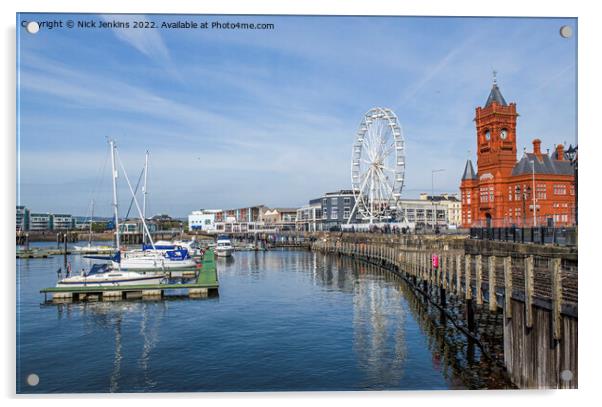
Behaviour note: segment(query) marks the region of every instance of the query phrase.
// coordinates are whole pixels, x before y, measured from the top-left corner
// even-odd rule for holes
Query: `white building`
[[[422,192],[419,199],[402,199],[399,206],[399,217],[409,222],[415,223],[417,227],[423,227],[432,228],[435,226],[456,228],[461,224],[461,203],[456,195],[448,194],[438,195],[434,197]]]
[[[201,231],[211,233],[217,231],[216,223],[218,214],[222,214],[222,210],[216,209],[205,209],[198,211],[193,211],[188,217],[188,224],[189,230],[194,231]]]
[[[297,210],[296,223],[296,230],[301,231],[305,231],[314,232],[320,229],[319,227],[322,221],[322,200],[323,199],[320,198],[309,201],[309,204],[302,207]]]

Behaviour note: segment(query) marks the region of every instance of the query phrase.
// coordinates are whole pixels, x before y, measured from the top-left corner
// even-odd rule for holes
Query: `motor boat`
[[[231,257],[234,250],[230,240],[225,236],[219,236],[216,243],[214,250],[215,255],[219,257]]]
[[[116,269],[107,264],[95,264],[87,271],[82,271],[80,275],[75,275],[63,278],[57,283],[57,287],[90,287],[143,285],[160,284],[164,283],[166,279],[163,273],[131,271],[127,271]]]

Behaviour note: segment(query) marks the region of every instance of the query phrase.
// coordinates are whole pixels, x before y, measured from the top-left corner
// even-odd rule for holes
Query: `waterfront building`
[[[424,214],[424,218],[419,221],[427,225],[434,225],[456,228],[461,226],[461,202],[457,194],[452,194],[446,193],[432,196],[421,192],[419,200],[429,202],[432,210],[429,210],[428,205],[429,204],[423,205],[425,210],[420,213]],[[432,218],[433,213],[436,213],[436,220]]]
[[[16,205],[16,231],[28,231],[29,229],[30,216],[29,209],[21,205]]]
[[[563,145],[556,146],[552,154],[541,152],[541,139],[533,139],[533,152],[524,152],[520,160],[517,160],[517,146],[516,120],[518,116],[515,103],[506,103],[495,80],[491,91],[484,107],[476,107],[477,170],[470,159],[466,163],[461,183],[462,223],[463,227],[491,227],[518,226],[569,225],[574,223],[575,203],[574,170]]]
[[[216,223],[218,214],[222,213],[222,209],[203,209],[199,211],[194,211],[188,216],[188,220],[189,230],[194,231],[203,231],[208,233],[212,233],[216,231]]]
[[[53,222],[52,215],[48,213],[29,213],[29,231],[49,231],[53,230]]]
[[[321,222],[322,218],[322,198],[315,198],[317,199],[310,200],[308,204],[302,207],[297,210],[296,223],[296,230],[301,231],[305,231],[314,232],[319,230],[318,226]]]
[[[264,205],[256,205],[254,206],[223,210],[222,212],[216,214],[216,229],[217,233],[248,233],[270,231],[274,231],[274,229],[266,229],[263,219],[263,214],[269,209]]]
[[[272,227],[278,230],[294,230],[297,216],[297,208],[274,208],[272,209],[267,209],[262,215],[262,219],[265,225],[269,227]]]
[[[120,220],[120,228],[121,234],[142,234],[144,231],[144,226],[142,221],[138,218],[134,218],[132,219]],[[159,231],[159,227],[156,221],[151,220],[147,220],[146,225],[150,233]]]
[[[359,223],[361,217],[358,213],[357,208],[352,214],[352,211],[355,205],[355,198],[352,190],[341,190],[333,192],[329,192],[320,198],[321,202],[321,211],[322,217],[321,222],[317,225],[319,230],[327,231],[337,229],[350,221],[351,224]]]
[[[91,219],[88,217],[74,216],[73,219],[73,228],[77,230],[89,230]]]
[[[66,214],[52,214],[52,230],[70,230],[74,228],[74,220],[72,215]]]
[[[397,216],[399,221],[406,222],[415,227],[420,229],[424,228],[445,227],[449,226],[449,212],[447,203],[440,197],[433,197],[426,194],[421,194],[420,198],[416,199],[401,199],[398,206]]]

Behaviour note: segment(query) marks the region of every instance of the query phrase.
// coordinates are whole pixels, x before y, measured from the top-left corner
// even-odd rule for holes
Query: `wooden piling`
[[[488,281],[489,303],[489,309],[492,313],[497,311],[496,282],[496,256],[490,256],[488,260]]]
[[[461,264],[462,260],[462,256],[463,255],[459,254],[456,257],[456,291],[459,298],[462,294],[462,284],[461,286],[462,271]]]
[[[464,279],[465,285],[465,299],[467,300],[471,300],[472,298],[471,276],[471,256],[472,255],[469,254],[465,255],[465,275]]]
[[[512,318],[512,296],[513,292],[512,269],[512,260],[511,256],[504,257],[504,303],[505,315],[507,319]]]
[[[526,327],[531,328],[533,325],[533,303],[534,281],[534,260],[533,256],[527,256],[525,259],[525,322]]]
[[[561,258],[555,258],[551,260],[552,262],[551,286],[552,288],[551,292],[552,298],[552,317],[553,337],[556,341],[561,339],[561,328],[562,324],[561,315],[562,293],[561,268]]]
[[[475,256],[476,268],[475,272],[476,276],[476,301],[477,305],[482,305],[483,301],[482,294],[482,255],[478,254],[480,255]]]

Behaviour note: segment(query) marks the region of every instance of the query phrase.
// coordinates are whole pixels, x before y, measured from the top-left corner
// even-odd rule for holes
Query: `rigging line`
[[[143,225],[144,231],[146,232],[152,247],[155,249],[155,245],[144,218],[142,216],[142,212],[138,203],[134,192],[125,169],[122,161],[119,155],[117,157],[118,160],[126,181],[133,198],[138,213]]]
[[[135,188],[134,193],[135,195],[138,191],[138,189],[142,179],[144,173],[144,169],[143,169],[140,175]],[[133,206],[134,201],[133,198],[131,198],[127,213],[126,212],[126,217],[123,219],[128,219],[130,213]]]
[[[105,159],[103,165],[99,171],[99,173],[97,173],[96,182],[89,196],[88,202],[91,202],[96,196],[97,191],[99,188],[102,181],[103,180],[107,165],[110,154],[108,152],[105,156]],[[86,212],[90,213],[90,217],[88,219],[92,219],[91,210],[92,204],[90,203],[88,207],[88,211]]]

